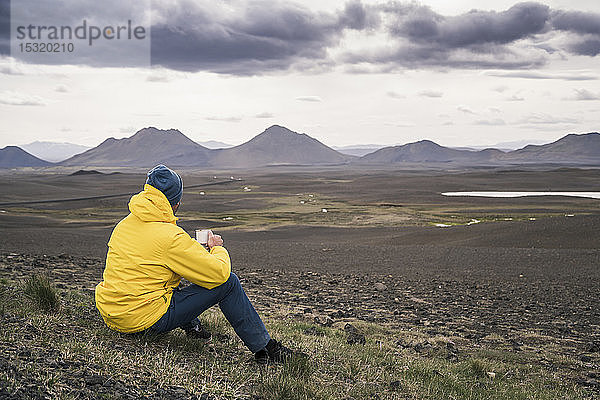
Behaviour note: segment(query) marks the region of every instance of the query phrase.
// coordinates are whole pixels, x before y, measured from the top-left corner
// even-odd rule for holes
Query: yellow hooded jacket
[[[170,204],[162,192],[147,183],[143,191],[133,196],[129,203],[130,214],[118,223],[110,237],[103,279],[96,287],[95,293],[96,305],[107,325],[112,329],[126,333],[138,332],[148,328],[158,321],[167,310],[172,296],[172,291],[180,282],[181,277],[205,288],[211,289],[225,282],[230,277],[231,267],[229,255],[225,247],[213,246],[210,252],[178,226]]]

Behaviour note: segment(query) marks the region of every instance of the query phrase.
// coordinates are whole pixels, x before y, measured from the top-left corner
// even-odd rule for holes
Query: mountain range
[[[497,149],[471,150],[453,149],[441,146],[429,140],[425,140],[404,145],[383,148],[360,158],[360,162],[384,164],[395,163],[453,163],[469,165],[537,164],[543,163],[600,165],[600,133],[595,132],[584,134],[569,134],[554,142],[542,145],[528,145],[520,149],[506,152]]]
[[[287,165],[390,165],[406,163],[427,164],[450,163],[460,165],[507,165],[541,163],[550,163],[576,165],[600,165],[600,134],[596,132],[584,134],[570,134],[552,143],[541,145],[529,145],[517,150],[503,151],[496,149],[471,150],[444,147],[429,140],[423,140],[405,145],[384,147],[359,157],[342,153],[303,133],[297,133],[278,125],[273,125],[250,140],[240,145],[227,148],[212,149],[195,142],[176,129],[161,130],[153,127],[143,128],[130,137],[121,139],[109,138],[99,145],[56,164],[49,163],[34,156],[15,146],[9,146],[0,150],[0,168],[11,168],[29,166],[42,167],[51,165],[93,167],[151,167],[159,163],[177,167],[240,168]]]

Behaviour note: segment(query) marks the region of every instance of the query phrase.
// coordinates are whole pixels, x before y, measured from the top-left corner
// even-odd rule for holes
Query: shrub
[[[34,275],[28,278],[27,278],[24,284],[24,295],[38,307],[44,311],[57,311],[60,307],[60,298],[57,290],[45,276],[39,275]]]

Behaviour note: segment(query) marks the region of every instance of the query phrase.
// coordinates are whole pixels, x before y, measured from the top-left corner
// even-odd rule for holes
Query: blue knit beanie
[[[146,183],[161,191],[164,194],[171,205],[179,203],[182,196],[183,188],[183,183],[181,177],[175,172],[164,165],[160,164],[151,169],[148,173]]]

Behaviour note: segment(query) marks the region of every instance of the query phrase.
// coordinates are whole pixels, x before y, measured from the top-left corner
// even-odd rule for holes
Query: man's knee
[[[231,272],[229,277],[225,284],[227,284],[233,287],[236,286],[241,286],[239,279],[235,273]]]
[[[235,273],[231,272],[227,280],[217,287],[225,289],[229,291],[239,286],[241,287],[241,284],[238,277],[237,277]]]

